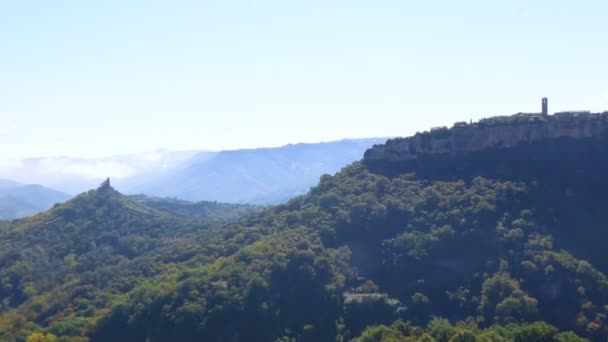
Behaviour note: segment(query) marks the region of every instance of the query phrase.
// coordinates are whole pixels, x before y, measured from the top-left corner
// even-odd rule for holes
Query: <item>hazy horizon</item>
[[[310,141],[288,142],[276,145],[239,147],[224,149],[208,149],[204,148],[182,149],[174,149],[163,147],[147,150],[142,150],[127,152],[118,151],[118,153],[110,154],[105,154],[71,155],[67,154],[47,155],[13,156],[0,155],[0,169],[3,165],[3,161],[30,160],[38,159],[57,158],[81,159],[84,160],[134,156],[166,152],[177,153],[212,153],[233,151],[246,150],[271,149],[280,148],[293,145],[308,144],[320,144],[333,143],[342,141],[357,140],[389,139],[394,137],[365,137],[343,138],[321,141]]]
[[[403,136],[454,122],[497,115],[539,111],[541,97],[549,97],[549,112],[584,109],[598,111],[608,110],[608,68],[603,58],[608,49],[602,42],[608,25],[605,19],[608,3],[596,0],[487,3],[480,0],[468,0],[457,4],[443,0],[431,2],[382,1],[374,4],[352,1],[290,3],[270,1],[252,3],[241,1],[214,3],[190,1],[168,4],[144,1],[89,3],[63,1],[45,2],[13,2],[0,4],[0,95],[0,146],[0,158],[12,158],[60,156],[95,157],[165,149],[174,150],[223,150],[362,137]]]
[[[113,178],[113,184],[118,186],[121,190],[131,191],[140,185],[153,182],[164,177],[171,179],[180,170],[185,170],[192,166],[200,165],[223,155],[222,152],[239,151],[248,163],[254,163],[245,156],[256,155],[260,158],[275,158],[279,160],[295,158],[291,161],[297,161],[301,148],[291,149],[290,146],[303,146],[305,150],[312,149],[318,152],[324,150],[331,151],[333,146],[348,146],[340,155],[332,156],[343,166],[361,157],[366,149],[377,143],[383,142],[386,138],[370,137],[372,138],[348,139],[311,143],[292,143],[274,147],[264,147],[214,151],[208,150],[178,150],[160,149],[135,153],[125,153],[98,157],[92,156],[79,157],[61,156],[36,157],[28,158],[0,158],[0,180],[16,181],[22,184],[38,184],[71,194],[75,194],[97,186],[100,181],[108,177]],[[312,161],[319,162],[323,159],[321,153]],[[345,159],[344,151],[350,152],[350,156]],[[334,172],[338,167],[325,170]],[[288,164],[283,166],[290,168]]]

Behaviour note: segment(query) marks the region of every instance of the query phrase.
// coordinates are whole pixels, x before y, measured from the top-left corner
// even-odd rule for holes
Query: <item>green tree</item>
[[[45,334],[39,332],[28,335],[26,339],[26,342],[56,342],[58,341],[58,337],[50,333],[46,334]]]
[[[514,342],[554,342],[559,332],[557,328],[546,323],[542,322],[535,322],[535,323],[525,326],[517,333],[514,338]]]

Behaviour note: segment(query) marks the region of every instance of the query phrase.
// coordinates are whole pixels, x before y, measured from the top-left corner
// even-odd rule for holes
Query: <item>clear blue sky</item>
[[[0,155],[21,157],[62,155],[75,156],[100,156],[164,148],[175,149],[221,149],[280,145],[288,143],[322,141],[349,137],[400,136],[470,118],[539,110],[541,96],[550,97],[550,111],[573,109],[608,110],[608,0],[495,1],[314,1],[45,1],[0,1]]]

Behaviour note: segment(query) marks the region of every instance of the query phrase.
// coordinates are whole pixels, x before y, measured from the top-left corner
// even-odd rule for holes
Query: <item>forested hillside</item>
[[[607,190],[605,153],[608,139],[604,136],[585,140],[562,139],[508,149],[486,150],[448,159],[429,160],[410,169],[354,163],[334,176],[325,175],[311,192],[243,223],[226,235],[224,245],[232,247],[209,264],[173,273],[139,286],[91,331],[92,341],[102,341],[110,337],[121,341],[146,340],[267,341],[278,340],[316,341],[350,340],[363,333],[362,340],[369,341],[374,331],[362,331],[368,326],[401,320],[424,326],[437,316],[461,323],[458,329],[483,334],[482,328],[543,320],[563,330],[570,330],[594,340],[605,339],[608,290],[605,238]],[[536,339],[517,337],[515,330],[542,330],[548,326],[540,324],[496,334],[508,340],[531,341]],[[545,340],[577,340],[571,335],[549,335]],[[424,335],[419,332],[402,334],[402,338]],[[488,160],[510,161],[491,165]]]
[[[148,207],[175,215],[197,219],[207,224],[218,225],[236,222],[241,218],[262,211],[265,207],[257,205],[243,204],[231,204],[212,201],[206,201],[192,202],[175,198],[167,198],[155,197],[144,195],[131,195],[129,198]]]
[[[0,342],[608,342],[608,43],[608,0],[570,1],[348,1],[231,1],[0,0]]]
[[[607,339],[608,292],[606,234],[608,191],[607,135],[592,138],[551,140],[507,149],[499,148],[454,156],[437,156],[406,165],[355,162],[334,175],[324,175],[309,193],[220,229],[204,230],[159,210],[143,207],[106,188],[82,196],[93,199],[109,195],[127,206],[133,218],[120,225],[125,232],[108,241],[101,238],[117,211],[107,209],[94,199],[84,206],[92,211],[84,217],[97,217],[86,231],[68,230],[74,236],[90,236],[96,248],[107,252],[102,260],[113,258],[107,280],[102,271],[86,272],[87,257],[72,260],[65,248],[55,252],[55,237],[42,234],[67,228],[76,215],[60,207],[33,220],[37,223],[11,225],[1,240],[19,232],[30,239],[1,256],[2,265],[13,265],[3,274],[5,299],[4,330],[22,337],[35,331],[54,334],[67,341],[76,336],[98,341],[379,341],[581,341],[578,335],[591,340]],[[65,284],[85,284],[87,291],[45,292],[51,273],[40,264],[45,260],[57,260],[53,269],[67,269],[75,262],[83,268],[60,273]],[[35,258],[26,246],[52,246],[50,255]],[[124,235],[134,228],[143,233],[123,251]],[[153,253],[141,260],[128,254],[149,249]],[[24,267],[42,267],[36,272],[23,272]]]
[[[139,202],[153,202],[159,209],[151,208],[118,193],[106,182],[100,188],[80,195],[68,202],[56,206],[49,211],[26,219],[0,223],[0,341],[23,340],[30,334],[48,329],[59,336],[79,336],[86,333],[96,319],[104,315],[115,301],[144,280],[173,269],[185,261],[195,264],[210,261],[212,253],[207,253],[199,246],[213,233],[213,229],[235,221],[241,216],[259,210],[252,206],[236,206],[214,203],[177,203],[164,199],[139,198]],[[192,206],[205,210],[188,212]],[[165,209],[168,202],[173,210]]]

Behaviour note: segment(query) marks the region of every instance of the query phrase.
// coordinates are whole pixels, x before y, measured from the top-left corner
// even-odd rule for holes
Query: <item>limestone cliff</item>
[[[468,124],[464,122],[457,123],[451,128],[441,127],[406,138],[391,139],[382,145],[376,145],[366,151],[364,155],[364,162],[371,163],[376,161],[403,162],[416,159],[421,156],[442,154],[455,155],[492,148],[510,148],[525,144],[564,137],[578,139],[598,136],[608,129],[608,112],[599,113],[579,112],[561,112],[554,115],[526,114],[521,113],[510,116],[495,117]]]

